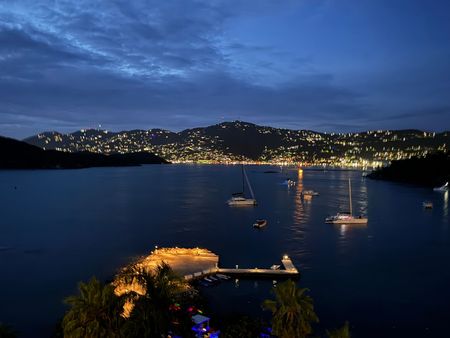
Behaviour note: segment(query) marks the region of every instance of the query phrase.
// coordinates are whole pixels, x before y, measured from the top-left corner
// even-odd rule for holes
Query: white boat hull
[[[317,196],[320,194],[317,192],[302,192],[302,195],[305,196]]]
[[[245,199],[247,198],[233,199],[233,198],[227,201],[228,205],[233,206],[253,206],[257,204],[255,199]]]
[[[253,225],[254,228],[258,228],[259,229],[265,227],[267,225],[267,221],[265,220],[263,221],[258,221],[255,223]]]
[[[368,219],[366,218],[350,218],[348,219],[337,219],[327,220],[326,223],[333,224],[366,224],[368,223]]]

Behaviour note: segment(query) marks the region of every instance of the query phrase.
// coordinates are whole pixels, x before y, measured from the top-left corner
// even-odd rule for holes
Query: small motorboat
[[[229,276],[221,274],[217,274],[216,276],[223,280],[229,280],[230,278]]]
[[[423,201],[423,207],[426,209],[432,209],[433,207],[433,203],[429,201],[425,201],[424,203]]]
[[[266,226],[267,224],[267,220],[263,219],[258,219],[253,225],[254,228],[262,228]]]
[[[212,276],[207,277],[212,280],[214,282],[219,282],[219,278]]]
[[[269,268],[272,270],[279,270],[281,266],[279,265],[273,265]]]
[[[208,283],[212,284],[215,282],[213,280],[207,277],[206,277],[202,279],[204,280],[202,281],[204,281]]]
[[[305,190],[300,193],[304,196],[318,196],[319,194],[319,193],[313,190]]]

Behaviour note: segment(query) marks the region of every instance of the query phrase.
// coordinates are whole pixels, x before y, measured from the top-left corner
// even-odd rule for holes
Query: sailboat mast
[[[350,211],[350,215],[354,214],[352,212],[352,198],[351,183],[350,179],[348,180],[349,188],[349,201]]]
[[[244,174],[244,165],[243,163],[241,168],[242,172],[241,174],[242,178],[242,194],[244,194],[245,190]]]
[[[247,182],[248,187],[251,195],[252,199],[255,199],[252,187],[251,186],[246,173],[245,170],[243,171],[245,178],[245,179]]]

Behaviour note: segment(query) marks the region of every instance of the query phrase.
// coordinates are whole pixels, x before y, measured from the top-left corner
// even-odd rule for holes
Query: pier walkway
[[[192,274],[183,276],[187,280],[191,280],[199,278],[208,277],[206,276],[216,274],[218,273],[235,277],[256,277],[254,278],[263,277],[270,277],[275,279],[280,278],[294,278],[298,277],[300,273],[294,265],[289,257],[284,255],[281,262],[284,269],[278,269],[244,268],[224,268],[216,267]]]

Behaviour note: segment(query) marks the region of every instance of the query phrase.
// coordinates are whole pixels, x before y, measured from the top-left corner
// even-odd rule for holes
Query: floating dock
[[[131,264],[148,271],[152,271],[163,262],[168,264],[176,273],[182,276],[188,281],[206,277],[217,273],[231,276],[235,278],[241,277],[254,278],[263,278],[263,277],[276,279],[285,278],[296,278],[300,274],[290,258],[286,254],[282,257],[280,266],[275,266],[278,268],[239,268],[236,264],[236,268],[225,268],[219,267],[219,256],[206,249],[200,248],[159,248],[155,245],[155,249],[147,256],[140,258]],[[119,295],[132,287],[128,284],[118,284],[115,290]]]
[[[151,273],[159,266],[163,263],[167,264],[178,274],[188,281],[204,278],[211,275],[220,274],[226,275],[235,278],[243,277],[252,278],[271,278],[275,280],[285,278],[296,278],[300,276],[299,272],[287,255],[284,255],[281,261],[282,265],[273,266],[273,268],[264,269],[256,268],[237,268],[219,268],[219,256],[206,249],[196,248],[159,248],[156,246],[149,256],[141,257],[125,268],[136,268],[144,270]],[[115,294],[120,296],[129,292],[133,291],[141,295],[145,295],[145,287],[140,284],[135,280],[130,282],[117,276],[113,282]],[[123,314],[125,318],[129,317],[134,306],[134,302],[130,300],[125,303]]]
[[[286,255],[282,258],[281,262],[283,266],[283,269],[275,269],[267,268],[269,269],[253,268],[223,268],[217,267],[205,270],[184,276],[185,280],[192,280],[209,276],[217,273],[235,277],[262,278],[268,278],[268,277],[276,279],[283,278],[297,278],[300,274],[298,270],[294,265],[289,257]]]

